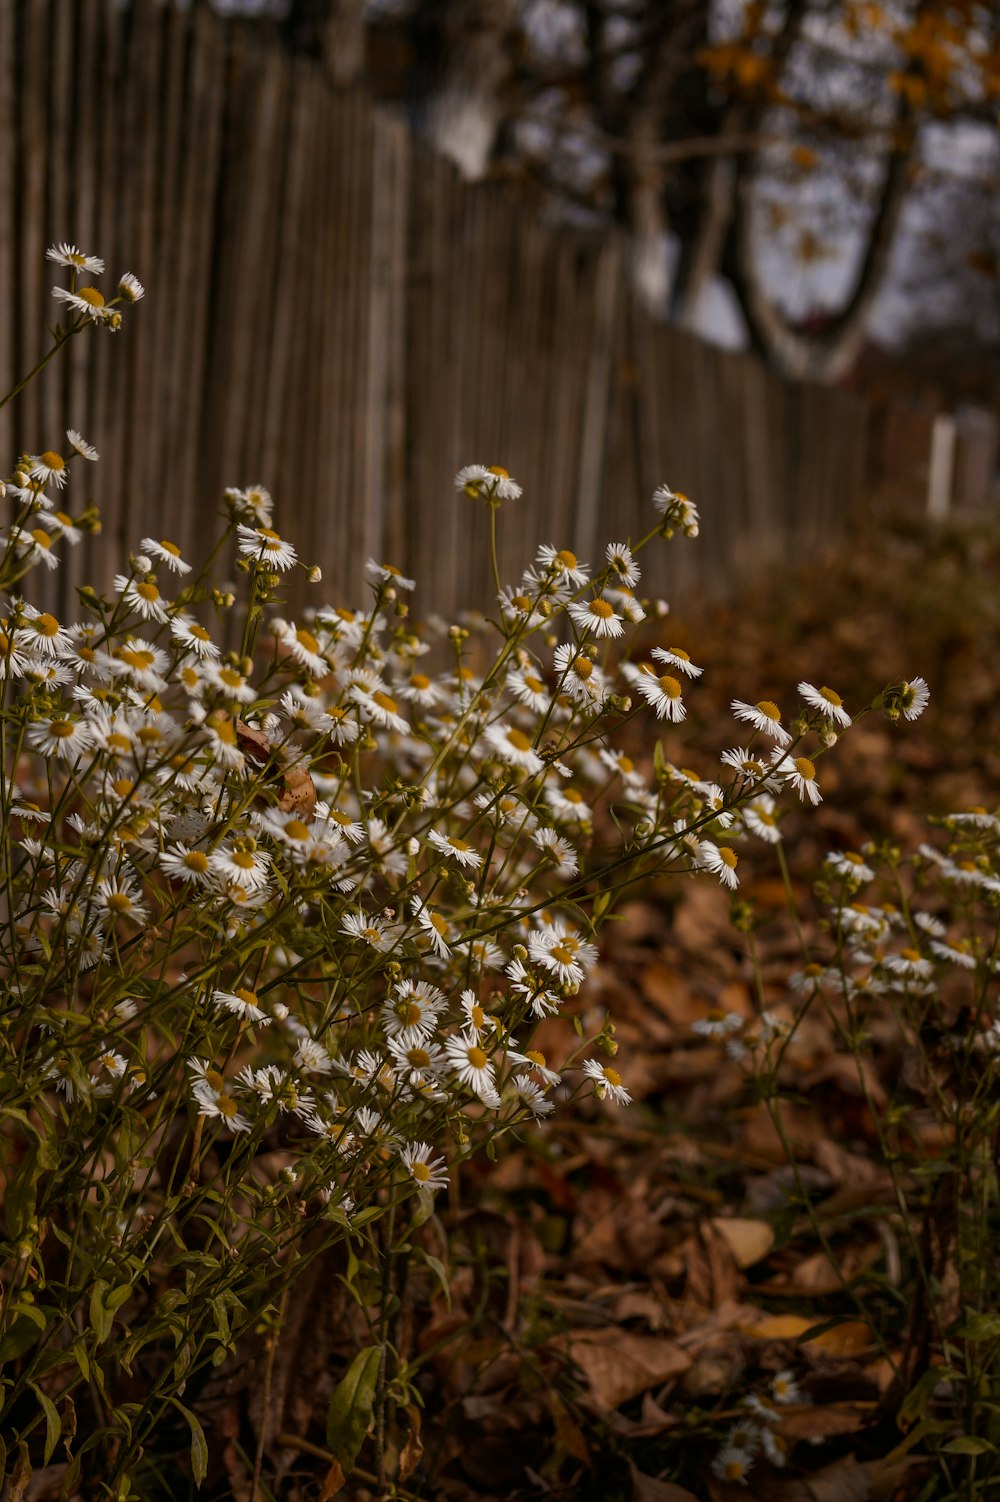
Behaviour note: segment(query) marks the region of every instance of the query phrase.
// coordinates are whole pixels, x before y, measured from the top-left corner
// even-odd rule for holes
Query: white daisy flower
[[[450,926],[443,915],[427,906],[419,897],[414,897],[411,906],[411,910],[422,932],[430,942],[433,951],[441,958],[449,958],[451,954],[450,944],[454,942],[454,936]]]
[[[448,1185],[448,1174],[444,1157],[432,1158],[433,1150],[429,1144],[421,1142],[414,1142],[406,1145],[400,1149],[400,1159],[418,1188],[434,1192]]]
[[[382,688],[371,691],[357,684],[351,688],[351,698],[358,704],[365,719],[378,727],[392,730],[403,736],[409,732],[409,723],[399,712],[399,707],[395,699]]]
[[[645,665],[634,679],[636,690],[655,710],[658,719],[666,719],[673,723],[680,723],[686,716],[686,708],[681,699],[682,687],[678,679],[670,675],[656,676],[651,668]]]
[[[320,641],[311,631],[292,622],[277,619],[271,622],[272,633],[290,658],[309,672],[315,679],[323,679],[330,671],[330,664],[322,654]]]
[[[77,430],[70,429],[65,433],[70,446],[76,454],[88,461],[95,462],[99,459],[99,454],[95,447],[85,440]]]
[[[415,589],[415,580],[404,577],[400,571],[391,564],[380,564],[373,558],[368,558],[366,565],[366,571],[372,580],[389,584],[396,588],[411,590]]]
[[[161,868],[171,879],[199,885],[209,884],[212,880],[211,861],[210,856],[204,851],[176,842],[158,856],[158,862]]]
[[[29,466],[29,476],[43,486],[53,483],[58,488],[63,488],[67,483],[69,476],[65,461],[56,451],[44,451],[42,454],[30,457]]]
[[[486,1106],[494,1109],[499,1107],[500,1099],[496,1086],[494,1073],[487,1054],[474,1035],[463,1034],[446,1039],[445,1052],[448,1065],[460,1083],[470,1088]]]
[[[525,732],[504,722],[500,722],[489,727],[486,731],[486,738],[490,745],[504,761],[523,770],[533,776],[542,770],[544,764],[533,748],[531,739]]]
[[[243,705],[252,703],[256,697],[256,690],[235,667],[210,659],[204,659],[203,682],[217,690],[226,700]]]
[[[66,655],[72,645],[72,636],[51,613],[38,611],[35,607],[23,603],[20,614],[25,618],[21,629],[24,646],[32,655],[49,658]]]
[[[796,1404],[802,1402],[802,1396],[793,1372],[789,1369],[784,1369],[776,1374],[772,1380],[771,1387],[771,1394],[775,1402],[781,1404]]]
[[[691,678],[696,678],[702,675],[703,669],[693,664],[687,652],[678,647],[673,646],[667,648],[655,647],[650,650],[653,658],[681,672]]]
[[[444,689],[425,674],[413,671],[406,681],[398,686],[397,691],[402,698],[423,708],[430,708],[441,702],[445,695]]]
[[[742,811],[743,822],[748,832],[768,843],[777,844],[782,840],[778,820],[775,814],[775,800],[767,794],[763,794],[744,807]]]
[[[616,1103],[626,1105],[631,1102],[631,1096],[624,1086],[619,1072],[610,1065],[601,1065],[597,1060],[586,1060],[582,1067],[584,1074],[593,1081],[595,1093],[599,1099],[609,1098]]]
[[[550,697],[546,683],[528,668],[521,668],[509,671],[506,678],[506,689],[517,702],[539,714],[545,714],[549,707]]]
[[[66,242],[60,242],[46,250],[46,259],[74,271],[87,271],[94,274],[102,274],[105,269],[105,263],[102,258],[82,252],[77,247]]]
[[[279,534],[267,526],[253,527],[237,524],[238,547],[241,554],[255,560],[268,569],[281,572],[291,569],[297,563],[297,552],[292,545],[282,540]]]
[[[260,1007],[258,994],[249,988],[239,987],[232,992],[221,990],[212,991],[212,1000],[218,1009],[232,1013],[245,1022],[257,1023],[265,1026],[270,1024],[272,1018]]]
[[[113,586],[125,605],[145,620],[154,620],[166,624],[169,618],[161,594],[155,582],[119,574],[114,577]]]
[[[431,1033],[447,1004],[444,994],[437,988],[425,981],[402,981],[382,1006],[380,1015],[387,1034],[391,1038],[401,1033],[418,1031],[425,1035]]]
[[[641,574],[629,546],[624,543],[608,543],[605,554],[607,566],[616,574],[622,585],[632,588],[640,581]]]
[[[670,537],[677,528],[687,537],[694,538],[699,534],[700,519],[697,507],[681,492],[676,492],[664,483],[654,491],[652,499],[654,508],[663,519],[663,529],[666,536]]]
[[[43,564],[51,570],[58,567],[59,559],[52,551],[52,538],[49,532],[39,526],[30,530],[12,527],[11,536],[16,545],[25,549],[25,556],[31,565]]]
[[[53,287],[52,296],[93,322],[111,323],[112,310],[107,307],[103,294],[96,287],[86,286],[73,292],[61,287]]]
[[[172,571],[180,575],[185,575],[191,572],[191,566],[182,559],[180,549],[176,544],[167,540],[156,540],[150,537],[144,537],[139,544],[142,554],[149,554],[155,559],[164,564]]]
[[[87,724],[61,717],[55,717],[30,723],[27,733],[29,744],[43,755],[72,763],[91,745],[91,731]]]
[[[385,921],[380,918],[360,912],[345,914],[342,921],[340,931],[352,939],[365,943],[378,952],[384,952],[391,948],[395,940]]]
[[[904,683],[899,697],[901,710],[905,719],[909,721],[915,721],[923,712],[929,702],[930,692],[929,687],[923,677],[917,677],[912,680]]]
[[[697,858],[698,865],[703,869],[717,876],[721,884],[734,890],[738,885],[738,878],[736,872],[738,857],[731,847],[719,846],[708,840],[704,840],[699,843]]]
[[[454,859],[463,868],[477,870],[482,866],[483,858],[476,849],[460,837],[447,835],[432,829],[427,837],[429,843],[444,856]]]
[[[814,806],[822,800],[816,777],[814,764],[809,758],[800,757],[779,768],[781,774],[799,794],[801,801],[809,800]]]
[[[768,735],[780,746],[784,747],[790,744],[792,736],[780,725],[780,708],[772,701],[764,700],[754,704],[733,700],[730,707],[735,717],[739,720],[751,724],[755,729]]]
[[[118,287],[119,296],[124,300],[133,304],[142,299],[145,294],[145,289],[136,276],[130,272],[126,272],[119,278]]]
[[[52,513],[46,512],[39,513],[36,520],[44,525],[49,532],[54,533],[56,537],[63,538],[72,546],[78,545],[82,539],[83,534],[81,529],[67,513],[58,510]]]
[[[859,884],[874,880],[875,873],[856,852],[831,852],[826,855],[824,863],[839,876]]]
[[[585,635],[592,635],[598,638],[618,638],[624,633],[624,627],[622,621],[615,613],[612,603],[599,595],[589,601],[569,603],[567,611],[579,631]]]
[[[567,880],[576,875],[579,869],[578,857],[570,842],[551,828],[544,827],[534,830],[532,840],[544,854],[554,863],[557,876],[562,880]]]
[[[235,508],[246,512],[253,517],[256,524],[269,527],[272,520],[273,500],[269,491],[262,485],[258,484],[242,489],[228,487],[224,492],[226,500]]]
[[[525,1074],[514,1075],[512,1085],[522,1104],[536,1119],[551,1115],[555,1108],[553,1103],[546,1098],[543,1090],[536,1081]]]
[[[832,720],[843,728],[848,728],[852,722],[851,717],[844,707],[841,697],[833,690],[824,686],[818,688],[807,682],[800,682],[797,687],[800,694],[809,707],[819,711],[828,719]]]
[[[507,470],[500,466],[486,466],[474,464],[462,468],[455,476],[454,486],[471,498],[506,500],[518,499],[522,493],[522,488],[510,476]]]
[[[170,628],[173,636],[187,652],[191,652],[200,660],[219,660],[219,648],[215,645],[209,632],[205,627],[182,612],[178,612],[170,618]]]
[[[587,582],[590,570],[586,565],[581,565],[573,552],[567,549],[556,550],[552,545],[543,544],[539,547],[536,557],[536,563],[547,572],[557,575],[561,581],[576,588],[582,588]]]

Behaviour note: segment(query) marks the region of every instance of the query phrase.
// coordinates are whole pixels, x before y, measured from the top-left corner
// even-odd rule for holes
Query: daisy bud
[[[311,585],[322,581],[322,570],[318,565],[314,565],[309,569],[308,576],[308,581]]]
[[[147,574],[152,571],[152,561],[147,555],[141,554],[133,557],[132,561],[137,572]]]

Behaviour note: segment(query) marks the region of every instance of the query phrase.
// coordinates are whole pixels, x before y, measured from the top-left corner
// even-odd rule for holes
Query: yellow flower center
[[[427,1068],[431,1062],[431,1057],[428,1051],[418,1046],[414,1046],[407,1051],[406,1057],[409,1064],[414,1068],[423,1069]]]
[[[473,1045],[467,1048],[467,1058],[471,1067],[476,1070],[481,1070],[485,1068],[488,1062],[487,1055],[483,1049],[477,1045]]]
[[[634,763],[629,757],[622,755],[618,761],[619,770],[623,773],[631,773],[634,769]]]
[[[485,1014],[483,1009],[479,1004],[474,1004],[469,1011],[469,1017],[473,1025],[477,1030],[483,1027],[485,1020]]]
[[[774,702],[765,700],[757,703],[755,707],[760,713],[768,718],[776,721],[780,719],[780,709]]]
[[[422,1008],[416,1003],[411,1002],[407,1007],[404,1020],[407,1027],[411,1027],[416,1025],[421,1021],[422,1015]]]
[[[71,722],[64,719],[51,720],[49,727],[50,734],[57,739],[63,739],[71,737],[74,733],[76,726]]]
[[[735,869],[738,862],[738,858],[735,852],[729,847],[719,847],[719,855],[726,866],[730,869]]]
[[[347,608],[339,607],[335,610],[335,614],[346,623],[351,624],[355,621],[356,617],[355,612]]]
[[[237,998],[246,1006],[258,1006],[258,997],[256,992],[247,988],[237,988],[234,993]]]
[[[416,691],[423,691],[430,687],[430,679],[426,675],[415,673],[410,676],[410,684]]]
[[[180,548],[175,544],[167,540],[161,539],[159,544],[162,549],[175,558],[180,558]]]
[[[80,289],[77,294],[79,298],[95,309],[99,309],[105,307],[105,300],[103,295],[97,288],[87,286]]]
[[[305,650],[313,654],[318,654],[319,646],[317,638],[310,632],[304,628],[300,628],[296,630],[296,640]]]
[[[469,843],[458,837],[449,837],[449,843],[454,850],[461,852],[468,851],[471,847]]]
[[[309,830],[307,825],[303,821],[296,819],[292,819],[287,822],[284,827],[284,832],[289,839],[296,841],[301,841],[309,838]]]
[[[607,601],[603,599],[595,599],[590,602],[588,607],[590,614],[601,619],[610,619],[614,614],[613,606]]]
[[[243,870],[249,870],[254,868],[255,862],[253,854],[246,851],[239,851],[234,853],[232,858],[233,864]]]
[[[574,957],[573,951],[563,942],[552,947],[550,951],[551,956],[557,960],[560,964],[569,965],[573,963]]]
[[[577,556],[571,550],[560,550],[556,555],[556,561],[563,567],[569,569],[573,569],[577,568],[578,564]]]
[[[509,471],[501,466],[488,466],[489,473],[498,477],[499,478],[509,478]]]
[[[57,452],[46,450],[39,456],[41,464],[51,470],[58,472],[63,470],[65,466],[63,458]]]
[[[621,1075],[611,1066],[603,1066],[603,1073],[608,1083],[615,1087],[620,1087],[622,1083]]]
[[[222,668],[219,674],[221,682],[226,686],[232,688],[238,688],[243,685],[244,680],[241,674],[233,668]]]
[[[546,1068],[546,1057],[541,1051],[535,1050],[528,1050],[525,1055],[532,1063],[541,1068]]]
[[[182,863],[187,869],[199,874],[204,874],[209,868],[209,859],[206,853],[201,851],[191,851],[184,855]]]
[[[155,661],[154,654],[150,651],[131,648],[122,648],[114,655],[126,665],[139,670],[146,670],[152,667]]]
[[[54,616],[48,613],[43,613],[34,619],[33,625],[37,633],[49,638],[55,637],[60,629],[59,623]]]
[[[796,770],[803,779],[807,781],[812,781],[815,777],[815,767],[812,761],[804,757],[794,759],[794,765]]]
[[[448,930],[446,921],[438,913],[429,913],[428,918],[431,925],[439,935],[443,938],[447,937]]]
[[[508,731],[507,736],[508,741],[511,746],[518,751],[525,752],[531,749],[531,740],[525,733],[515,727]]]
[[[690,661],[689,654],[684,650],[674,646],[670,646],[667,650],[671,655],[684,661]]]
[[[209,642],[211,639],[209,631],[199,624],[194,624],[189,627],[189,634],[197,640],[203,642]]]
[[[148,582],[143,582],[136,585],[136,593],[144,600],[150,603],[156,602],[160,597],[160,592],[155,584]]]
[[[37,546],[46,550],[51,547],[51,538],[49,534],[42,529],[33,529],[30,534]]]
[[[383,709],[390,713],[394,714],[398,713],[398,708],[395,700],[385,692],[377,691],[372,695],[373,701]]]
[[[121,732],[111,732],[107,738],[107,746],[109,750],[115,751],[126,752],[130,750],[131,746],[130,738],[125,734]]]
[[[65,527],[72,527],[74,524],[71,517],[61,511],[57,511],[55,514],[57,520]]]
[[[663,676],[658,679],[659,686],[665,695],[672,700],[680,697],[682,692],[680,683],[677,679],[671,676]]]
[[[525,685],[534,693],[540,693],[544,691],[544,683],[536,677],[525,675],[524,680]]]
[[[424,1183],[430,1179],[431,1175],[430,1169],[426,1163],[421,1161],[415,1161],[412,1165],[411,1171],[413,1178],[419,1182]]]
[[[834,690],[822,685],[819,691],[822,698],[835,707],[842,707],[843,700]]]
[[[238,1111],[237,1103],[232,1096],[225,1094],[220,1094],[217,1098],[217,1105],[220,1113],[228,1119],[235,1117]]]
[[[131,910],[132,906],[131,900],[126,893],[120,892],[116,892],[109,895],[107,899],[107,907],[112,913],[119,914],[126,914]]]
[[[516,609],[525,613],[529,612],[531,607],[531,602],[529,597],[523,594],[511,595],[511,603]]]
[[[134,783],[131,779],[125,778],[121,778],[114,781],[111,785],[112,790],[116,796],[124,799],[130,796],[134,789]]]
[[[907,947],[901,950],[901,957],[908,962],[913,963],[919,962],[921,958],[920,952],[910,947]]]

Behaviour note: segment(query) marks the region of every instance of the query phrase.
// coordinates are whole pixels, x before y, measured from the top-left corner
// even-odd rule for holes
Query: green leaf
[[[958,1374],[948,1367],[936,1367],[926,1371],[904,1399],[900,1407],[898,1417],[902,1425],[911,1423],[922,1416],[937,1386],[941,1382],[951,1379]]]
[[[98,1278],[94,1282],[91,1292],[89,1304],[90,1323],[95,1331],[98,1345],[102,1343],[109,1337],[113,1321],[113,1312],[105,1305],[104,1296],[109,1291],[109,1285],[105,1280]]]
[[[376,1391],[383,1353],[381,1346],[371,1346],[360,1351],[332,1395],[327,1415],[326,1434],[327,1446],[335,1454],[346,1475],[353,1469],[360,1449],[372,1421]]]
[[[951,1440],[942,1446],[942,1450],[947,1453],[971,1456],[976,1456],[987,1453],[995,1453],[995,1446],[985,1439],[973,1436],[961,1436]]]
[[[62,1421],[54,1403],[34,1382],[29,1384],[37,1399],[44,1413],[46,1425],[46,1439],[43,1454],[43,1465],[48,1465],[49,1461],[62,1433]]]
[[[190,1452],[193,1477],[196,1485],[200,1487],[206,1477],[208,1464],[208,1448],[204,1432],[200,1422],[194,1413],[183,1405],[177,1398],[170,1398],[172,1403],[188,1422],[191,1432],[191,1443]]]
[[[992,1339],[1000,1335],[1000,1314],[992,1313],[976,1314],[966,1322],[959,1333],[964,1340],[977,1341]]]
[[[0,1365],[12,1360],[26,1352],[38,1339],[39,1327],[36,1311],[23,1310],[13,1322],[0,1342]]]

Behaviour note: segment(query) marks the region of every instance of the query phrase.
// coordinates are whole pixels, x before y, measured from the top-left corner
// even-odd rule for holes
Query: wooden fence
[[[0,283],[8,310],[0,319],[0,392],[37,359],[56,314],[46,245],[64,238],[106,257],[109,278],[131,269],[149,291],[120,334],[81,337],[0,419],[0,471],[21,451],[57,447],[71,425],[101,448],[101,465],[77,465],[69,493],[74,507],[94,499],[105,517],[102,541],[79,548],[56,577],[61,609],[84,578],[103,585],[144,532],[169,536],[193,553],[213,534],[223,486],[263,481],[277,498],[279,526],[326,575],[322,598],[364,599],[359,569],[372,553],[419,577],[418,614],[489,603],[485,517],[452,490],[452,474],[465,462],[503,463],[525,486],[525,499],[503,515],[502,571],[512,579],[544,539],[593,560],[603,542],[646,530],[653,487],[665,480],[697,500],[704,519],[701,543],[662,549],[645,582],[673,594],[707,589],[776,559],[795,559],[844,529],[865,484],[867,408],[845,392],[783,384],[751,358],[722,352],[641,319],[630,300],[620,240],[544,224],[499,185],[466,186],[450,166],[415,145],[403,120],[356,92],[335,91],[311,61],[290,58],[243,26],[153,0],[3,0],[0,4]]]

